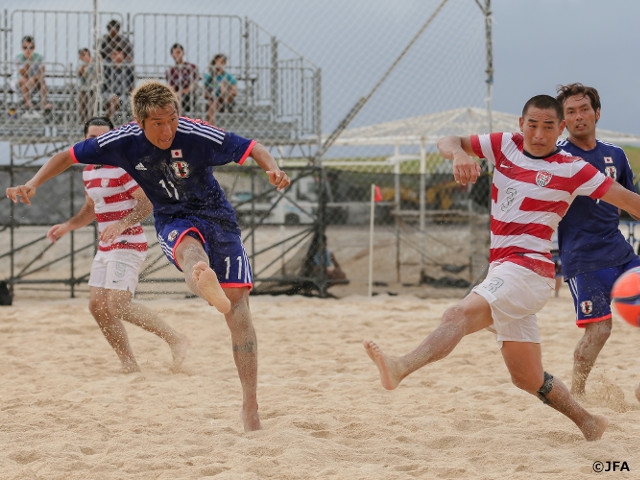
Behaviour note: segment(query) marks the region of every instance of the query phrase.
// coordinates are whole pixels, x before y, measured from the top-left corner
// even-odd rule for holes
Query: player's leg
[[[175,251],[175,257],[177,261],[184,273],[186,283],[193,293],[204,299],[222,313],[227,313],[231,307],[230,302],[219,283],[216,273],[209,267],[209,259],[201,241],[189,235],[185,235],[181,240]]]
[[[249,304],[249,287],[239,287],[237,288],[225,288],[226,293],[231,302],[231,309],[224,315],[231,334],[233,356],[237,369],[243,392],[242,419],[245,431],[257,430],[261,428],[258,412],[257,391],[257,372],[258,368],[257,349],[257,339],[252,320]]]
[[[574,349],[574,360],[571,390],[572,395],[581,396],[585,395],[586,382],[600,352],[610,336],[612,327],[610,291],[616,278],[622,273],[624,267],[614,267],[586,273],[578,275],[569,279],[568,283],[573,300],[576,313],[576,325],[584,329],[584,333]]]
[[[540,343],[509,341],[504,341],[501,350],[506,365],[510,373],[513,384],[521,389],[539,397],[543,401],[573,421],[581,431],[586,439],[590,441],[600,439],[608,424],[606,417],[591,414],[574,399],[565,385],[558,379],[544,372],[541,360]]]
[[[585,395],[586,381],[592,369],[601,350],[610,336],[612,327],[612,320],[610,316],[609,318],[595,323],[589,323],[585,325],[584,334],[578,342],[574,351],[574,359],[573,374],[571,388],[571,394],[581,396]]]
[[[21,76],[18,80],[18,85],[21,91],[26,110],[33,108],[33,104],[31,99],[32,95],[33,88],[35,83],[32,77]]]
[[[107,290],[103,288],[91,286],[89,308],[92,315],[96,321],[105,338],[117,355],[122,365],[122,372],[129,373],[140,371],[140,369],[130,346],[128,336],[123,324],[117,317],[112,317],[110,314],[107,301]]]
[[[128,373],[135,372],[140,370],[132,350],[130,346],[127,333],[121,321],[118,317],[112,317],[109,311],[106,286],[108,281],[112,281],[108,277],[108,268],[110,253],[99,251],[94,258],[91,268],[89,281],[90,291],[90,295],[89,308],[92,315],[98,324],[103,334],[107,341],[116,353],[121,362],[123,372]]]
[[[107,303],[111,318],[118,318],[128,322],[156,335],[166,341],[172,352],[173,362],[172,369],[178,369],[186,357],[189,344],[188,338],[172,328],[158,316],[158,313],[150,310],[139,304],[132,301],[133,294],[127,290],[119,290],[109,289],[107,292]]]
[[[492,322],[491,311],[489,304],[482,296],[472,292],[457,305],[446,310],[438,327],[416,348],[405,355],[397,357],[386,355],[373,341],[365,340],[363,344],[367,353],[378,368],[383,387],[390,390],[396,388],[405,377],[428,364],[444,358],[451,352],[464,336],[490,326]]]

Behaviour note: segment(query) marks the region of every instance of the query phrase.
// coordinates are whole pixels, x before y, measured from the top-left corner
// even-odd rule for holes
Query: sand
[[[533,474],[547,479],[594,478],[593,462],[622,461],[607,478],[636,478],[640,469],[640,405],[632,392],[640,380],[637,357],[640,332],[615,318],[613,335],[602,353],[587,387],[586,407],[609,417],[611,424],[600,442],[586,442],[573,423],[536,399],[512,386],[492,334],[484,331],[465,338],[450,356],[411,375],[395,391],[385,391],[361,343],[364,338],[374,338],[388,353],[404,353],[415,345],[438,324],[440,315],[455,299],[421,299],[414,295],[350,295],[340,299],[258,296],[250,298],[259,342],[259,399],[263,430],[244,434],[240,418],[241,392],[230,349],[230,338],[223,316],[197,298],[141,300],[192,341],[182,372],[172,373],[170,348],[155,336],[129,325],[130,339],[142,373],[120,374],[118,361],[89,314],[85,298],[41,302],[17,298],[12,307],[0,307],[2,375],[0,437],[2,444],[0,470],[2,479],[334,479],[408,479],[412,478],[475,479],[529,479]],[[572,323],[572,306],[566,286],[559,298],[552,298],[540,315],[545,368],[569,384],[573,348],[581,333]]]

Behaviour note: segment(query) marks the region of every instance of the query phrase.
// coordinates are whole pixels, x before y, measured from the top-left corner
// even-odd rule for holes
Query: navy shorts
[[[630,262],[623,265],[580,274],[567,280],[573,298],[576,315],[576,325],[583,328],[586,324],[602,321],[611,318],[611,298],[610,293],[614,283],[623,273],[632,268],[640,267],[640,258],[636,258]]]
[[[182,271],[175,258],[175,250],[186,234],[202,241],[210,266],[216,273],[222,287],[233,287],[252,286],[253,280],[251,266],[240,236],[238,233],[225,230],[219,225],[196,216],[188,216],[179,218],[169,217],[165,220],[162,216],[156,216],[156,225],[157,237],[163,252],[169,261]]]

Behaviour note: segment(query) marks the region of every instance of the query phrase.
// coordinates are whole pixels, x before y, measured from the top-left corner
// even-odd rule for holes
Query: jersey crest
[[[588,300],[580,302],[580,308],[583,314],[586,315],[590,315],[593,311],[593,305],[592,301]]]
[[[176,161],[171,163],[171,167],[176,177],[181,178],[185,178],[189,177],[190,173],[189,164],[183,161]]]
[[[541,187],[544,187],[549,184],[551,180],[553,175],[550,172],[546,171],[541,171],[536,174],[536,184]]]
[[[615,166],[605,166],[604,173],[609,177],[615,180],[616,180],[617,176],[617,170]]]

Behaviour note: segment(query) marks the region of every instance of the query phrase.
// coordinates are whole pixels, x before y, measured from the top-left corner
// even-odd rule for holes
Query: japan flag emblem
[[[171,157],[175,159],[176,158],[183,158],[182,150],[180,149],[174,149],[176,150],[171,150]]]

